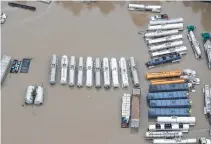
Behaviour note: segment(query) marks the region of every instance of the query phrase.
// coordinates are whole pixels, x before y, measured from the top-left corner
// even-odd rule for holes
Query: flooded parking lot
[[[83,4],[79,2],[54,2],[49,5],[38,2],[21,2],[36,6],[37,12],[32,12],[21,9],[8,7],[7,2],[2,2],[2,11],[7,13],[8,17],[5,23],[1,26],[2,30],[2,36],[1,43],[2,53],[11,56],[15,59],[21,59],[25,57],[32,58],[30,69],[28,74],[8,74],[2,87],[2,144],[10,144],[14,143],[29,144],[44,144],[48,143],[55,144],[59,143],[63,144],[76,143],[81,144],[86,143],[99,144],[129,144],[127,143],[142,144],[147,143],[143,137],[148,126],[146,96],[148,87],[148,83],[145,79],[145,74],[148,70],[144,64],[149,58],[148,50],[142,36],[138,35],[138,31],[145,30],[148,22],[149,16],[155,14],[143,12],[130,12],[127,10],[128,2],[98,2],[94,4]],[[65,54],[69,56],[73,55],[78,57],[81,56],[85,57],[89,56],[96,57],[113,57],[117,58],[134,56],[138,63],[138,67],[140,75],[142,95],[141,100],[141,109],[140,128],[138,133],[133,133],[128,129],[124,129],[120,128],[120,119],[121,97],[124,92],[131,92],[131,90],[122,90],[122,88],[115,90],[111,89],[107,91],[103,89],[98,91],[93,87],[91,91],[85,88],[79,89],[75,87],[72,89],[67,86],[61,86],[58,81],[56,86],[51,87],[48,83],[49,62],[50,56],[54,53],[60,56]],[[201,85],[197,87],[196,92],[190,94],[193,104],[192,115],[196,116],[197,124],[192,128],[187,137],[194,138],[198,138],[204,136],[208,137],[208,123],[203,113],[203,101],[202,88],[206,84],[211,84],[211,78],[206,59],[196,60],[189,43],[185,37],[185,44],[188,48],[187,56],[179,63],[153,69],[152,71],[181,68],[190,68],[196,70],[198,76],[201,80]],[[198,2],[151,2],[149,3],[161,4],[163,9],[163,13],[167,13],[171,17],[183,17],[186,25],[191,24],[197,26],[196,33],[197,38],[201,43],[201,38],[200,34],[205,31],[211,32],[211,4]],[[45,101],[43,106],[39,107],[22,107],[25,93],[25,90],[28,85],[41,83],[43,80],[45,91]]]

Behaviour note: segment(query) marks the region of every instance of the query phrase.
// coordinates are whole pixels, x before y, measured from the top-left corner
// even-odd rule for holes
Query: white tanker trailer
[[[197,139],[154,139],[153,142],[153,144],[197,144]]]
[[[169,48],[177,47],[183,45],[183,41],[181,40],[177,40],[179,41],[176,41],[165,43],[162,44],[149,46],[149,51],[152,52],[161,50]]]
[[[128,10],[135,11],[148,11],[157,12],[161,12],[161,6],[155,5],[151,5],[137,4],[129,4],[128,6]]]
[[[67,84],[67,80],[68,70],[69,60],[67,56],[65,55],[63,55],[61,59],[61,78],[60,83],[63,85]]]
[[[144,34],[144,38],[159,38],[160,37],[172,35],[179,34],[179,30],[175,30],[177,29],[173,30],[158,30],[154,32],[147,32]]]
[[[185,46],[179,46],[181,47],[169,48],[171,49],[166,49],[159,51],[152,52],[151,55],[152,58],[161,56],[174,53],[180,53],[178,54],[183,55],[187,53],[187,47]]]
[[[184,134],[180,131],[158,131],[154,132],[152,131],[148,131],[150,132],[146,132],[145,137],[145,139],[149,140],[152,139],[162,138],[166,139],[177,138],[181,138],[183,135]]]
[[[172,35],[160,38],[153,39],[147,40],[147,43],[148,45],[153,44],[161,43],[166,42],[178,40],[183,39],[183,35],[181,34],[177,34],[179,35]]]
[[[182,23],[184,21],[183,18],[173,18],[175,19],[170,19],[166,20],[162,19],[164,20],[159,20],[151,21],[150,20],[149,25],[158,25],[171,24]]]
[[[71,56],[70,59],[69,74],[69,86],[73,87],[75,84],[75,75],[76,71],[75,73],[76,65],[76,57],[75,56]]]
[[[181,123],[185,124],[194,125],[196,124],[196,118],[194,117],[181,117],[174,116],[170,117],[157,117],[157,121],[155,122],[160,123]]]
[[[183,30],[184,25],[182,24],[184,23],[177,23],[175,24],[169,24],[159,25],[155,25],[151,26],[153,25],[148,25],[148,31],[165,30],[169,30],[174,29],[181,30],[179,31]]]
[[[53,54],[51,58],[50,65],[50,74],[49,83],[52,85],[56,84],[56,75],[57,71],[58,59],[56,55],[57,54]]]

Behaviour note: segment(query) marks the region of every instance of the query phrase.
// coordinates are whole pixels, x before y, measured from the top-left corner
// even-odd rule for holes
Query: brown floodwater
[[[22,2],[31,5],[36,6],[37,10],[33,12],[21,9],[8,7],[6,2],[2,2],[2,10],[9,15],[6,21],[2,26],[1,53],[11,56],[15,59],[21,59],[25,57],[32,57],[29,74],[8,74],[2,86],[1,92],[2,106],[2,144],[10,144],[14,143],[29,144],[45,144],[49,143],[54,144],[67,144],[71,143],[84,144],[126,144],[130,143],[137,144],[142,144],[147,143],[143,137],[148,126],[146,96],[148,87],[148,83],[145,79],[145,73],[148,71],[144,64],[149,58],[147,47],[142,38],[138,32],[145,29],[150,16],[155,14],[148,12],[130,12],[127,10],[128,2],[99,2],[91,4],[86,4],[78,2],[54,2],[49,5],[39,2]],[[49,58],[54,53],[59,56],[66,55],[82,56],[85,57],[89,56],[96,57],[113,57],[117,58],[134,56],[137,59],[140,76],[142,93],[140,115],[140,128],[138,133],[133,133],[128,129],[124,129],[120,128],[120,119],[121,97],[124,92],[131,92],[131,90],[124,89],[115,90],[111,89],[107,91],[103,89],[97,91],[94,87],[90,90],[84,88],[71,88],[59,85],[59,72],[58,74],[57,85],[52,87],[48,84]],[[204,136],[208,137],[208,123],[203,113],[203,100],[202,87],[206,84],[211,84],[210,70],[208,69],[206,59],[196,60],[187,38],[185,37],[184,43],[189,48],[187,56],[178,64],[168,65],[150,70],[154,71],[181,68],[190,68],[196,70],[199,78],[201,79],[201,85],[197,87],[196,92],[190,94],[191,98],[193,102],[192,115],[197,117],[197,124],[191,130],[187,137],[198,138]],[[200,34],[205,31],[211,32],[211,4],[198,2],[132,2],[139,3],[162,4],[163,13],[167,13],[170,17],[183,17],[186,25],[191,24],[197,27],[195,33],[201,45],[202,43]],[[23,107],[25,92],[28,85],[41,83],[43,80],[45,91],[45,101],[43,106],[39,107]]]

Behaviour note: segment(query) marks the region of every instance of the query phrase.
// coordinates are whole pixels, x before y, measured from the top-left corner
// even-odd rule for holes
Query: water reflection
[[[140,27],[147,24],[148,22],[149,15],[151,15],[151,13],[149,12],[144,11],[136,12],[129,11],[130,15],[132,19],[132,20],[136,26]],[[162,3],[158,1],[132,1],[129,3],[134,4],[148,4],[155,5],[159,5]]]
[[[106,1],[100,1],[93,3],[88,3],[90,4],[80,2],[78,1],[79,2],[73,1],[59,1],[56,3],[59,3],[63,5],[63,7],[71,11],[74,15],[78,16],[83,9],[86,8],[90,10],[94,9],[95,8],[99,8],[99,10],[100,10],[102,14],[108,14],[113,11],[116,7],[116,5],[119,5],[120,7],[124,6],[126,2],[122,1],[118,2],[116,1],[112,2]]]
[[[211,30],[211,15],[210,17],[211,11],[211,5],[210,3],[196,2],[191,2],[185,1],[183,2],[184,6],[189,7],[191,7],[193,11],[194,12],[196,13],[201,12],[201,23],[205,30],[209,30],[207,31]]]

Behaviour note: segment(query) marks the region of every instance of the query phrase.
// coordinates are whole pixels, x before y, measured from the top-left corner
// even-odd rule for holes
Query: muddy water
[[[144,42],[137,32],[146,28],[148,17],[152,13],[136,12],[128,12],[127,7],[128,2],[100,2],[88,5],[77,2],[55,2],[49,5],[38,2],[27,2],[27,4],[36,6],[38,11],[32,12],[8,7],[6,2],[3,2],[2,9],[8,14],[8,18],[6,22],[2,27],[2,54],[6,54],[18,59],[25,57],[29,57],[33,58],[29,74],[9,74],[5,80],[2,89],[2,144],[20,143],[23,144],[33,144],[37,143],[44,144],[48,143],[55,144],[61,143],[63,144],[76,143],[80,144],[87,143],[115,144],[120,143],[125,144],[130,143],[141,144],[146,143],[143,138],[144,133],[148,125],[147,111],[147,107],[145,99],[147,92],[147,82],[143,79],[147,70],[143,64],[149,59],[147,48]],[[94,87],[92,90],[73,88],[72,90],[67,86],[60,86],[59,81],[57,85],[53,87],[49,86],[48,81],[48,70],[49,58],[54,52],[59,56],[66,54],[66,55],[101,57],[115,57],[119,59],[122,56],[128,57],[133,56],[137,59],[140,73],[142,91],[141,108],[141,127],[138,133],[131,133],[129,129],[120,129],[120,100],[123,92],[130,92],[127,90],[112,90],[107,91],[103,89],[96,91]],[[151,71],[155,71],[176,68],[191,68],[197,71],[202,83],[197,89],[196,93],[190,94],[193,102],[193,109],[192,115],[197,117],[197,124],[187,137],[196,137],[207,136],[207,132],[208,124],[203,114],[203,105],[202,88],[204,84],[210,84],[211,79],[210,72],[207,67],[205,59],[199,61],[194,58],[192,50],[186,40],[185,45],[189,48],[187,56],[178,64],[161,67]],[[211,31],[210,16],[209,18],[211,4],[192,2],[165,2],[160,4],[163,6],[163,13],[167,13],[172,17],[183,17],[186,24],[194,24],[197,28],[196,32],[198,40],[202,31]],[[22,107],[26,87],[31,84],[40,83],[43,81],[45,89],[45,102],[43,106],[38,108],[34,107]]]

